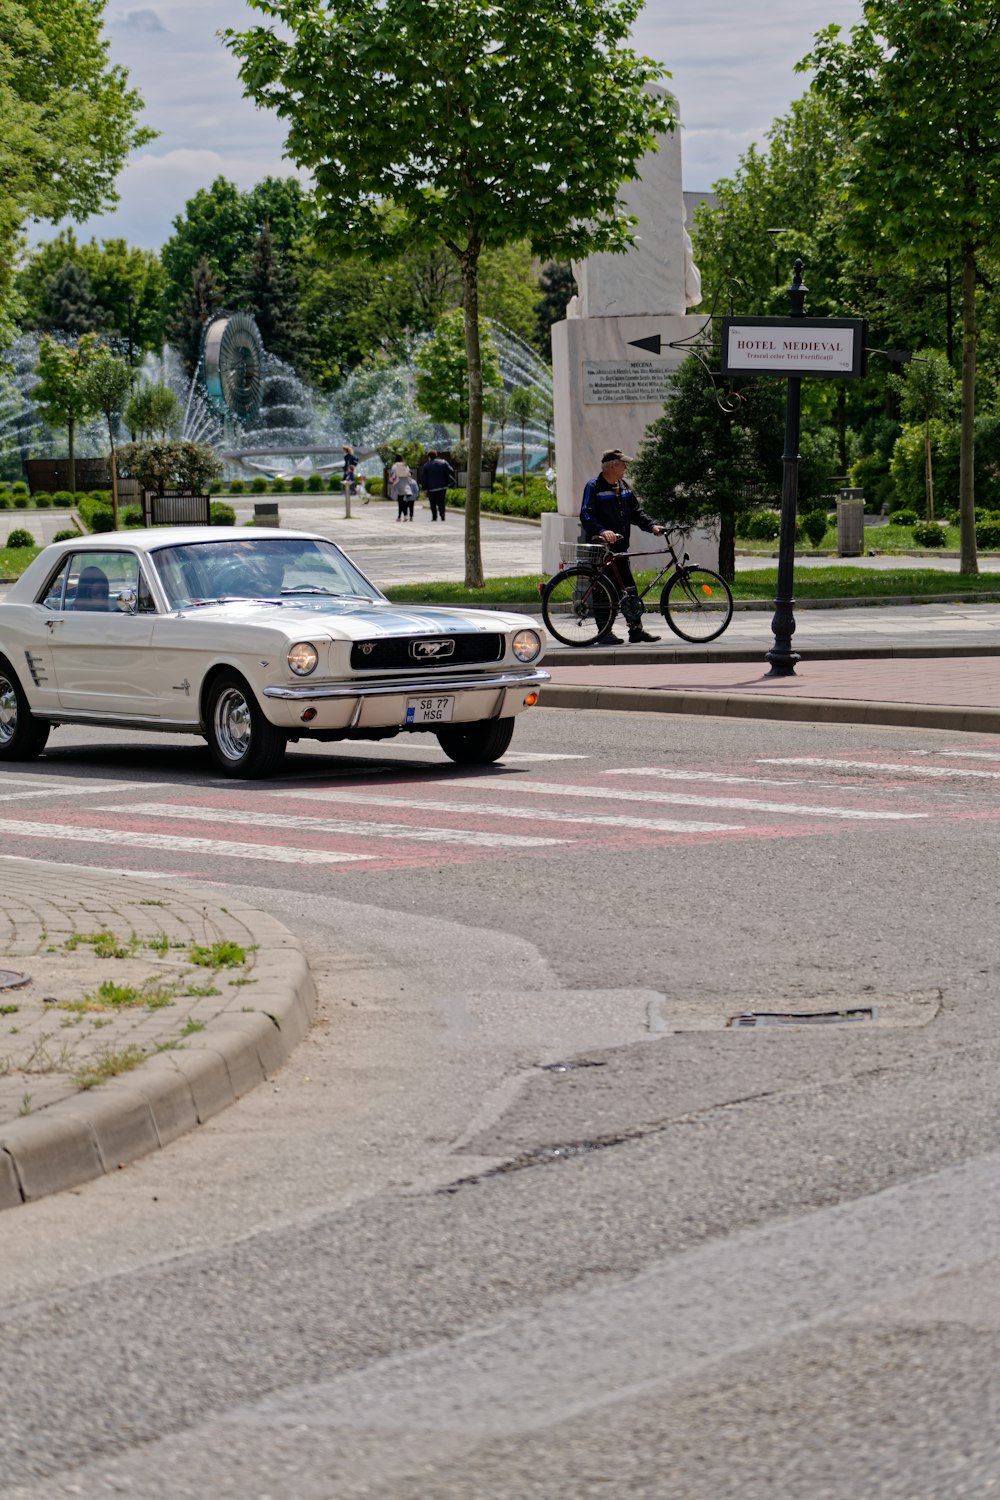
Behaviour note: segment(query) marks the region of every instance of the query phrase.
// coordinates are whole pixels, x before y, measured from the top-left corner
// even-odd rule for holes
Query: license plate
[[[451,722],[453,716],[454,698],[450,696],[414,698],[407,700],[405,723],[410,724]]]

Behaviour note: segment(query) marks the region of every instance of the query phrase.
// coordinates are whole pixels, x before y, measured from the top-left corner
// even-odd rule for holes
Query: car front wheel
[[[514,717],[476,722],[466,725],[454,726],[437,731],[437,738],[445,754],[458,764],[485,764],[493,762],[501,757],[510,745],[514,728]]]
[[[238,778],[257,779],[269,776],[280,764],[286,749],[287,737],[266,719],[247,683],[235,672],[227,672],[216,678],[209,691],[206,709],[206,732],[210,752],[218,767],[227,775]]]
[[[49,724],[36,718],[31,712],[20,684],[6,658],[0,657],[0,760],[16,761],[34,759],[44,749],[50,730]]]

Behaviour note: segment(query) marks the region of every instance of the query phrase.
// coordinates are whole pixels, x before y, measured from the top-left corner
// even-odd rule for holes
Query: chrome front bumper
[[[295,702],[304,701],[313,702],[329,699],[360,699],[391,695],[449,694],[458,692],[539,687],[551,680],[550,673],[541,669],[529,669],[524,671],[503,671],[473,676],[449,677],[442,676],[381,679],[358,679],[334,685],[316,685],[311,687],[306,683],[287,686],[271,686],[263,688],[263,697]]]

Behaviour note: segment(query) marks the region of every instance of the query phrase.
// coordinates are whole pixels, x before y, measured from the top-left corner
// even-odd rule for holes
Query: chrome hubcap
[[[17,726],[17,700],[12,681],[0,675],[0,744],[8,743],[13,739]]]
[[[252,736],[252,726],[249,706],[243,694],[235,688],[229,688],[222,693],[216,703],[214,714],[214,730],[216,742],[222,754],[229,760],[237,761],[243,758],[249,750]]]

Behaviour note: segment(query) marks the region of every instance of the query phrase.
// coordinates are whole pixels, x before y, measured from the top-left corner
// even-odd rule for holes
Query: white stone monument
[[[550,574],[560,566],[559,542],[578,540],[579,512],[585,483],[599,473],[601,452],[614,446],[634,455],[648,424],[661,415],[672,373],[686,355],[667,346],[700,330],[706,317],[686,314],[701,298],[700,278],[691,258],[691,241],[686,231],[681,166],[681,132],[679,128],[660,137],[660,149],[642,159],[639,179],[623,186],[620,194],[626,212],[638,220],[635,246],[625,254],[598,253],[573,266],[579,294],[569,303],[566,320],[552,326],[554,421],[557,475],[557,514],[543,514],[543,570]],[[701,532],[692,555],[707,566],[717,566],[718,541]],[[661,354],[636,346],[636,341],[660,337]]]

